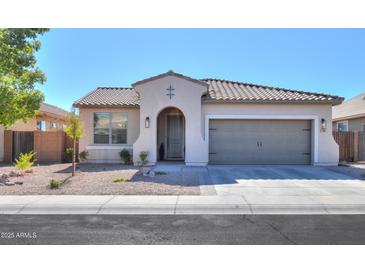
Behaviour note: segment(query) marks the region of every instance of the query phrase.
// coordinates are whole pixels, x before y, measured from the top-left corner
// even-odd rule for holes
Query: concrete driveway
[[[278,202],[282,204],[342,204],[365,203],[365,181],[340,172],[333,168],[308,166],[291,166],[208,166],[208,171],[211,182],[213,182],[216,193],[220,196],[231,195],[243,197],[248,204],[277,204]]]

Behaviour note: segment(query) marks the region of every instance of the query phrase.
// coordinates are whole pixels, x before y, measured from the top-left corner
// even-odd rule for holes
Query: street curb
[[[31,204],[25,205],[10,204],[6,205],[2,204],[0,210],[0,214],[6,215],[11,214],[51,214],[64,214],[68,215],[79,214],[116,215],[128,215],[132,214],[139,215],[184,215],[207,214],[248,215],[318,215],[341,214],[365,214],[365,204],[357,205],[344,204],[342,205],[337,204],[325,205],[320,204],[306,205],[285,204],[285,205],[254,204],[250,205],[240,204],[202,204],[198,205],[178,204],[145,204],[141,205],[133,204],[115,204],[111,205],[89,204],[57,204],[49,205]]]

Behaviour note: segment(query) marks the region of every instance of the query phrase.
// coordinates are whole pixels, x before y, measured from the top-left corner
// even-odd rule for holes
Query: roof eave
[[[350,115],[338,117],[333,118],[334,123],[336,121],[338,121],[347,120],[361,118],[365,117],[365,113],[362,113],[358,114]]]
[[[139,104],[134,104],[124,105],[120,104],[116,105],[100,104],[73,104],[73,107],[78,108],[122,108],[138,108],[140,107]]]
[[[225,99],[206,99],[202,98],[202,103],[218,103],[245,104],[317,104],[336,105],[341,103],[342,102],[337,99],[331,100],[322,100],[318,101],[310,100],[253,100]]]
[[[132,84],[132,86],[133,88],[139,85],[144,84],[148,82],[162,78],[168,76],[173,76],[193,82],[201,85],[205,87],[208,87],[209,85],[208,83],[186,76],[182,74],[176,73],[171,70],[168,71],[168,72],[155,76],[144,79],[136,82]]]

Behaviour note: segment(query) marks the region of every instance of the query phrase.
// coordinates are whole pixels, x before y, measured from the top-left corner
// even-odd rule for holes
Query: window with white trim
[[[94,112],[94,144],[127,144],[127,135],[128,117],[127,113],[107,112]]]
[[[37,130],[44,131],[46,131],[46,121],[37,121]]]
[[[348,130],[348,121],[340,121],[342,122],[337,122],[337,130],[340,132],[347,132]]]
[[[50,122],[50,128],[54,129],[58,127],[57,126],[56,122]]]

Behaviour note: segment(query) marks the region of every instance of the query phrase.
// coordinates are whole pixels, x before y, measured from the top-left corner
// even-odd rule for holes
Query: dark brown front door
[[[181,115],[177,115],[173,114],[175,115],[167,115],[167,159],[170,160],[181,160],[184,158],[183,153],[184,142],[183,136],[184,138],[183,121],[183,116]]]

